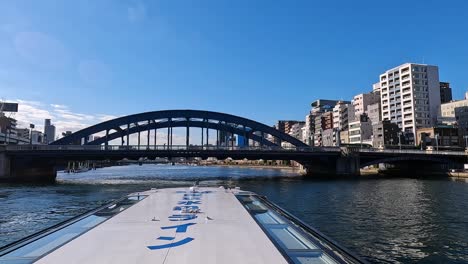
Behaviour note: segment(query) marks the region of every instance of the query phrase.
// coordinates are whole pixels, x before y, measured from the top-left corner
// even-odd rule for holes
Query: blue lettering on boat
[[[184,221],[191,220],[197,218],[197,216],[195,215],[189,215],[191,214],[184,215],[178,214],[174,214],[168,217],[170,221]]]
[[[169,229],[174,229],[174,228],[176,229],[176,233],[182,233],[186,232],[188,227],[197,224],[195,223],[188,223],[179,225],[163,227],[160,228],[164,230]]]
[[[147,246],[147,248],[151,250],[155,250],[169,248],[180,246],[190,242],[194,240],[194,239],[190,237],[187,237],[183,239],[176,242],[161,245]],[[164,240],[163,238],[162,240]]]
[[[177,204],[182,205],[191,205],[193,204],[200,205],[201,201],[181,201]]]

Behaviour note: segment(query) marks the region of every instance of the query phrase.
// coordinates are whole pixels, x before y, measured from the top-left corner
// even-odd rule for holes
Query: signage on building
[[[0,102],[0,112],[18,112],[18,103],[12,103]]]

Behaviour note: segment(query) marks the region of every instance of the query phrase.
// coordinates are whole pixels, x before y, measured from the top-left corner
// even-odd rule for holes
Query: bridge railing
[[[148,146],[144,145],[130,145],[128,146],[116,145],[42,145],[6,145],[6,151],[64,151],[68,150],[73,151],[79,150],[88,151],[158,151],[202,151],[212,150],[235,151],[292,151],[297,152],[326,151],[338,152],[340,148],[326,147],[293,147],[253,146],[246,147],[232,146],[196,146],[176,145],[169,146],[165,145],[152,145]]]
[[[361,153],[384,153],[405,154],[422,154],[443,155],[453,155],[457,156],[468,155],[468,153],[463,151],[447,151],[427,150],[405,149],[399,150],[401,149],[388,149],[368,148],[363,148],[359,149],[360,154]]]
[[[37,145],[6,145],[5,148],[8,151],[211,151],[262,151],[269,152],[273,151],[284,152],[341,152],[341,147],[297,147],[291,146],[287,147],[265,146],[250,146],[246,147],[234,146],[196,146],[176,145],[169,146],[165,145],[138,145],[130,145],[128,146],[116,145]],[[461,151],[448,151],[405,149],[388,149],[366,148],[353,148],[354,151],[361,153],[378,153],[401,154],[421,154],[444,155],[455,155],[457,156],[468,155],[468,153]]]

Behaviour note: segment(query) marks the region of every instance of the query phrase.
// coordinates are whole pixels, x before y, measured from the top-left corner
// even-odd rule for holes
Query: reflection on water
[[[153,165],[105,168],[78,174],[60,174],[56,185],[0,185],[0,245],[6,244],[51,225],[98,206],[109,200],[114,199],[131,192],[140,191],[155,187],[189,186],[199,179],[202,184],[220,185],[233,184],[266,196],[271,200],[371,262],[386,263],[409,263],[413,262],[438,263],[468,263],[468,183],[463,181],[405,179],[321,180],[310,180],[299,177],[291,170]]]

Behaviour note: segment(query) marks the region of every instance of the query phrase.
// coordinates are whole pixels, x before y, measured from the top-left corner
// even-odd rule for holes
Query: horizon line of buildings
[[[378,81],[372,85],[372,90],[354,96],[352,101],[319,99],[311,103],[311,109],[305,117],[305,121],[299,120],[279,120],[274,127],[312,146],[339,146],[345,144],[357,144],[378,147],[386,147],[407,145],[422,147],[432,146],[461,147],[467,147],[468,133],[468,92],[463,100],[452,100],[452,91],[449,82],[440,82],[439,77],[439,71],[438,66],[414,63],[405,63],[386,71],[378,76]]]
[[[55,140],[56,127],[51,123],[51,119],[45,119],[44,122],[43,131],[37,130],[32,123],[29,128],[17,128],[17,120],[11,117],[7,117],[3,112],[0,112],[0,144],[47,144]]]

